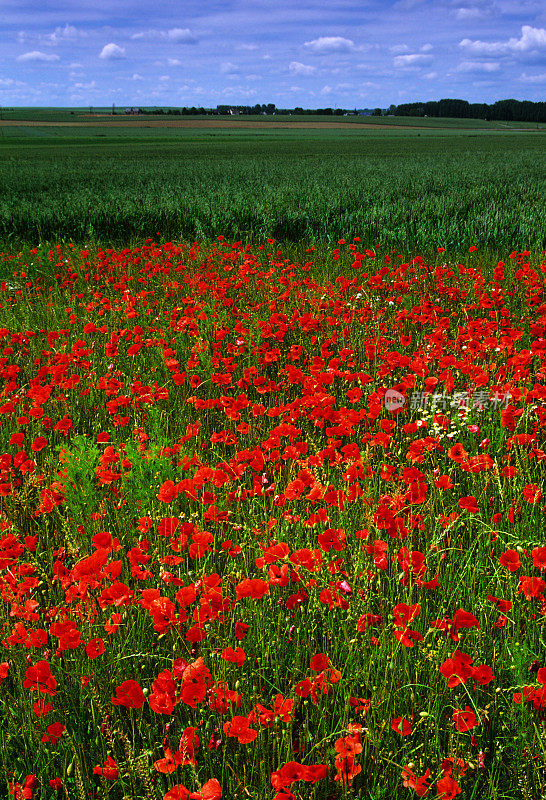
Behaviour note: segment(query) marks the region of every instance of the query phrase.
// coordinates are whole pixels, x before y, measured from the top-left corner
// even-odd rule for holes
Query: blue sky
[[[510,97],[538,101],[546,98],[546,5],[543,0],[333,0],[326,4],[317,0],[184,0],[176,2],[161,0],[94,0],[93,4],[71,0],[1,0],[0,106],[166,105],[214,107],[218,104],[276,103],[277,107],[371,107],[450,97],[489,102]]]

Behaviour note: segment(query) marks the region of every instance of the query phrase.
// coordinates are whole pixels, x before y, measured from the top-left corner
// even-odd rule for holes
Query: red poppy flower
[[[163,774],[172,774],[182,762],[182,758],[179,751],[172,753],[169,748],[165,747],[164,751],[165,757],[153,763],[154,769]]]
[[[486,665],[481,665],[477,667],[473,667],[471,675],[472,679],[476,681],[479,685],[486,685],[495,679],[492,669]]]
[[[107,562],[110,552],[107,548],[99,548],[92,555],[79,561],[73,568],[72,573],[74,580],[79,581],[91,581],[100,577],[102,568]]]
[[[470,513],[478,513],[479,510],[475,496],[468,496],[459,499],[458,504],[461,509],[466,510]]]
[[[230,647],[226,648],[222,651],[222,658],[226,661],[234,663],[238,666],[242,665],[246,659],[246,655],[244,651],[241,647],[237,647],[235,651]]]
[[[402,717],[398,717],[391,720],[391,729],[395,732],[405,737],[406,736],[410,735],[412,731],[411,726],[408,720]]]
[[[330,661],[329,657],[323,653],[317,653],[311,658],[310,663],[310,668],[311,670],[319,672],[323,670],[329,665]]]
[[[116,633],[120,626],[123,620],[122,614],[118,613],[113,613],[109,622],[105,623],[104,629],[108,635],[112,635]]]
[[[180,783],[175,786],[165,794],[163,800],[219,800],[222,796],[222,790],[218,779],[211,779],[202,785],[201,789],[195,792],[191,792]]]
[[[472,657],[456,649],[452,654],[451,658],[447,659],[440,667],[440,671],[448,681],[448,687],[453,688],[461,683],[465,684],[468,679],[472,676]]]
[[[115,780],[118,778],[119,774],[118,768],[116,763],[112,756],[108,756],[103,766],[98,765],[94,767],[93,774],[104,776],[103,777],[108,780]]]
[[[442,490],[447,490],[452,489],[454,485],[450,479],[449,475],[445,474],[440,476],[441,477],[434,481],[435,487]]]
[[[33,704],[33,711],[38,718],[41,718],[47,715],[53,708],[53,704],[42,699]]]
[[[240,641],[245,638],[250,627],[248,624],[243,623],[240,619],[236,621],[235,626],[234,633],[236,638]]]
[[[468,459],[468,452],[466,451],[461,443],[457,443],[449,449],[448,454],[449,458],[460,464],[466,462]]]
[[[200,741],[196,727],[188,727],[183,732],[179,744],[179,750],[181,754],[183,764],[195,764],[195,754],[199,747]]]
[[[436,787],[439,800],[453,800],[458,795],[462,793],[458,783],[448,775],[446,775],[437,782]]]
[[[546,547],[533,548],[532,553],[533,565],[537,568],[542,570],[546,570]]]
[[[178,496],[178,491],[176,486],[172,480],[167,480],[161,486],[157,495],[157,499],[162,502],[169,503]]]
[[[112,697],[112,703],[115,705],[138,709],[144,705],[145,701],[145,697],[141,687],[135,680],[130,679],[121,683],[116,689],[116,697]]]
[[[268,582],[260,579],[245,579],[236,586],[237,601],[238,600],[249,597],[253,599],[261,599],[265,594],[269,594],[269,586]]]
[[[296,694],[300,697],[304,698],[308,696],[311,691],[312,686],[311,682],[307,677],[301,681],[297,683],[294,690]]]
[[[104,643],[101,638],[94,638],[89,641],[85,648],[85,651],[87,655],[91,660],[95,659],[104,653],[105,649]]]
[[[546,587],[546,582],[541,578],[526,576],[521,576],[519,584],[518,593],[523,593],[527,599],[536,598],[541,597]]]
[[[339,552],[346,548],[346,544],[345,533],[343,529],[328,528],[323,532],[318,535],[318,541],[321,548],[325,553],[329,553],[332,548],[336,551]]]
[[[405,767],[402,772],[403,786],[406,788],[411,788],[417,797],[425,797],[428,795],[430,788],[430,783],[427,781],[431,774],[430,769],[427,769],[424,775],[418,778],[409,767]]]
[[[466,732],[474,728],[478,723],[475,715],[471,708],[467,705],[464,710],[465,711],[458,709],[453,712],[453,720],[455,721],[457,732]]]
[[[405,603],[399,603],[393,610],[395,625],[401,627],[407,627],[412,621],[418,617],[421,609],[420,604],[415,604],[410,606]]]
[[[394,632],[395,638],[404,646],[409,648],[413,647],[415,641],[423,641],[423,636],[418,632],[413,630],[407,629],[402,630],[398,630]]]
[[[453,641],[459,641],[458,629],[462,628],[467,629],[473,627],[480,629],[479,623],[475,616],[461,608],[455,611],[450,631],[450,635]]]
[[[499,610],[503,613],[509,612],[513,606],[513,602],[508,600],[503,599],[490,595],[486,595],[487,599],[497,604]]]
[[[522,493],[525,500],[530,503],[533,504],[539,503],[542,497],[542,492],[537,484],[527,484],[523,489]]]
[[[514,572],[518,570],[522,566],[517,551],[512,549],[510,549],[505,552],[501,554],[500,559],[499,559],[502,566],[506,567],[509,571]]]
[[[25,676],[26,678],[23,684],[24,688],[28,688],[32,691],[37,691],[54,697],[58,692],[56,691],[57,683],[55,679],[52,675],[49,663],[45,660],[41,660],[34,665],[27,668]]]
[[[148,698],[150,707],[154,713],[170,716],[174,710],[175,704],[173,697],[166,692],[154,691]]]
[[[248,719],[243,716],[235,716],[223,725],[223,730],[226,735],[230,737],[237,737],[239,743],[244,744],[252,742],[257,736],[257,731],[251,728],[250,727]]]
[[[59,722],[55,722],[47,727],[47,732],[42,737],[41,741],[45,743],[46,742],[51,742],[54,746],[65,730],[65,726]]]
[[[174,535],[176,531],[179,526],[179,519],[175,517],[170,517],[161,519],[158,526],[158,535],[163,536],[169,537]]]
[[[206,631],[202,625],[198,624],[189,628],[186,633],[186,639],[191,642],[199,642],[204,640],[207,635]]]

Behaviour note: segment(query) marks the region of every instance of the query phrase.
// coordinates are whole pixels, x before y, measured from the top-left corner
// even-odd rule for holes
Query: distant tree
[[[471,104],[464,100],[447,98],[439,101],[419,102],[403,104],[394,107],[394,113],[398,116],[423,116],[482,119],[486,120],[525,121],[540,123],[546,122],[546,102],[518,101],[514,99],[509,99],[498,101],[491,105],[484,103],[475,103]],[[388,113],[392,113],[392,105]]]
[[[382,116],[382,109],[378,107],[373,110],[372,115],[377,117]]]

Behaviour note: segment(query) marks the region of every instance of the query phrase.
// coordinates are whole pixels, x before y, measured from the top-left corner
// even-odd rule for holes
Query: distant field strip
[[[260,129],[268,128],[283,129],[295,129],[326,130],[331,129],[344,130],[367,129],[376,131],[381,128],[394,129],[414,129],[429,130],[428,126],[393,125],[389,124],[383,125],[334,121],[285,122],[244,120],[200,119],[151,119],[144,117],[125,117],[117,118],[106,115],[96,115],[101,117],[101,121],[97,122],[89,120],[61,121],[19,120],[0,120],[0,127],[22,127],[26,126],[53,127],[99,127],[104,128],[106,119],[108,127],[117,128],[181,128]]]

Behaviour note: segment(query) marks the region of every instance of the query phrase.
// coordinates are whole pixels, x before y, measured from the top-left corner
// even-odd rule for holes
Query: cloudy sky
[[[489,102],[506,98],[544,100],[546,95],[546,5],[543,0],[332,0],[325,4],[317,0],[99,0],[90,3],[78,0],[1,0],[0,106],[160,105],[213,107],[222,103],[243,104],[274,103],[279,107],[371,107],[447,97]]]

